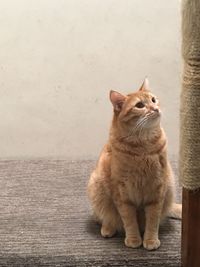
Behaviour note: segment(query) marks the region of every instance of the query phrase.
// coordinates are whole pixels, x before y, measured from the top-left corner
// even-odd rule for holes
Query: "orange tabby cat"
[[[181,218],[181,205],[173,203],[173,176],[169,162],[167,158],[166,138],[163,130],[160,125],[160,121],[161,113],[158,99],[149,90],[148,81],[146,78],[139,91],[125,96],[115,91],[110,91],[110,99],[114,108],[114,114],[110,132],[109,140],[102,151],[96,168],[91,175],[88,185],[88,193],[96,219],[101,223],[101,234],[105,237],[112,237],[118,230],[125,229],[125,242],[126,246],[134,248],[138,247],[142,245],[149,250],[157,249],[160,245],[160,241],[158,237],[158,233],[160,221],[166,216],[171,216],[177,218]],[[144,228],[143,241],[141,235],[141,228]]]

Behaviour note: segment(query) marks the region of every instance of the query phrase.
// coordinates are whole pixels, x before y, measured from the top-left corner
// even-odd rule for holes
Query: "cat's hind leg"
[[[101,224],[101,235],[104,237],[112,237],[118,231],[122,229],[122,223],[118,212],[109,194],[106,190],[101,179],[97,176],[96,172],[94,171],[91,176],[88,185],[88,194],[96,220]]]

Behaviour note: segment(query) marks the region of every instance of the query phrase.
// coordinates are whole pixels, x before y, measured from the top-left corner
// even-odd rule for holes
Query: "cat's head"
[[[145,130],[149,130],[156,127],[160,125],[160,120],[161,114],[159,102],[158,98],[153,94],[151,92],[149,87],[149,83],[146,77],[143,83],[139,90],[133,93],[126,95],[124,95],[115,91],[110,91],[110,100],[113,105],[115,117],[115,121],[119,124],[124,128],[130,129],[135,129],[136,131]]]

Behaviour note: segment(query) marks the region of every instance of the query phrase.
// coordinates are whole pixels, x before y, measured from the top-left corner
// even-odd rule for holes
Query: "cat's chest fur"
[[[152,202],[155,197],[159,192],[158,191],[161,185],[161,181],[156,178],[155,179],[151,177],[145,176],[136,175],[132,176],[129,176],[129,177],[125,179],[124,184],[125,189],[129,200],[137,206],[147,205],[145,204]]]
[[[116,166],[115,173],[116,179],[118,183],[118,187],[122,198],[127,198],[126,200],[131,202],[138,206],[144,205],[154,200],[155,197],[160,193],[160,189],[164,182],[161,178],[162,167],[160,164],[158,155],[149,157],[145,157],[138,159],[134,159],[133,162],[131,160],[127,161],[127,159],[123,161],[117,163],[117,168]]]

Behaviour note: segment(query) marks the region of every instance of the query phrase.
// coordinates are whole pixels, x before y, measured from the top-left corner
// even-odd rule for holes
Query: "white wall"
[[[130,92],[138,88],[145,75],[148,75],[154,92],[159,96],[162,102],[164,113],[163,123],[169,138],[169,149],[171,154],[176,154],[178,149],[178,116],[180,81],[180,17],[179,0],[69,0],[0,0],[0,97],[0,157],[38,157],[49,156],[53,157],[82,158],[96,157],[107,138],[112,109],[108,99],[109,89],[114,89],[126,93]]]

